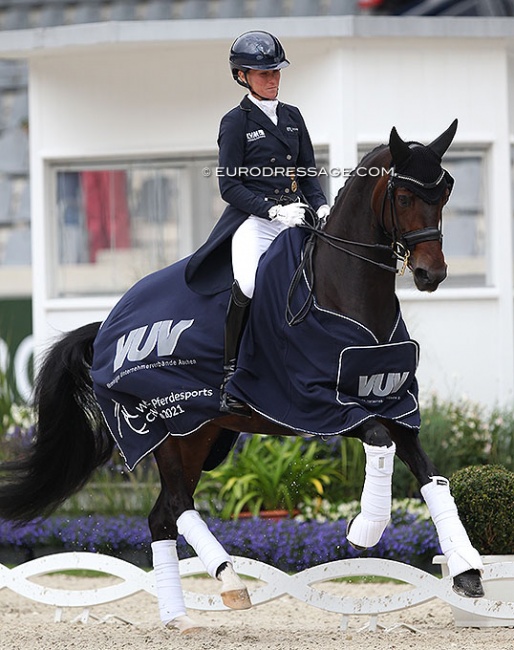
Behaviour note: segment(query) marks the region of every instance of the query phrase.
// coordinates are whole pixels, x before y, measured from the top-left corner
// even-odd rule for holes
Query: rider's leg
[[[255,277],[259,260],[278,234],[288,226],[276,221],[269,221],[251,214],[243,223],[234,234],[232,240],[232,260],[234,280],[226,318],[225,327],[224,377],[221,389],[220,411],[240,415],[251,415],[248,407],[226,392],[226,385],[235,372],[240,343],[242,336],[255,286]]]
[[[243,330],[247,320],[251,299],[245,295],[241,289],[238,281],[234,280],[229,301],[225,324],[224,349],[224,375],[221,388],[220,409],[223,412],[250,416],[251,412],[247,406],[226,392],[226,385],[233,375],[236,368],[238,353]]]

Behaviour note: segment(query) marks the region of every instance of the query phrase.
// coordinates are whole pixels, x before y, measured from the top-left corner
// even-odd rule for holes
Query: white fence
[[[447,577],[441,579],[414,567],[396,561],[370,558],[341,560],[319,565],[291,575],[259,561],[241,557],[234,557],[234,567],[240,575],[255,578],[266,584],[250,589],[252,603],[257,606],[287,594],[314,607],[342,615],[341,628],[346,629],[350,616],[369,616],[368,630],[376,630],[378,615],[402,610],[438,598],[451,606],[472,614],[497,619],[511,619],[514,627],[514,602],[483,599],[470,599],[459,596],[452,590],[451,578]],[[145,571],[123,560],[106,555],[83,552],[71,552],[45,556],[19,565],[11,569],[0,563],[0,589],[7,589],[35,601],[56,607],[55,621],[61,621],[63,608],[84,608],[79,620],[87,623],[90,607],[116,601],[142,591],[156,596],[153,571]],[[373,576],[399,580],[413,587],[409,590],[389,596],[352,598],[333,595],[311,585],[339,578],[354,576]],[[50,588],[31,581],[33,577],[64,570],[93,570],[122,579],[118,584],[87,590],[70,590]],[[227,609],[219,596],[194,593],[185,591],[185,600],[187,608],[206,611],[219,611]],[[514,561],[486,565],[483,577],[484,581],[514,579]],[[182,578],[205,574],[205,570],[197,557],[180,561],[180,571]]]

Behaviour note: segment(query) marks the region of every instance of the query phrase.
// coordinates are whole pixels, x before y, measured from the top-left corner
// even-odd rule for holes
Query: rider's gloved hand
[[[279,221],[290,227],[300,225],[304,223],[305,209],[307,205],[297,202],[284,205],[274,205],[268,212],[270,219]]]
[[[326,204],[324,204],[319,207],[317,211],[317,215],[318,219],[322,226],[323,225],[324,225],[330,212],[330,206]]]

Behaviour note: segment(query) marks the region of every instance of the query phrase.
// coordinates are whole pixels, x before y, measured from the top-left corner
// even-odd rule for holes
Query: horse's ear
[[[440,160],[441,160],[444,154],[452,142],[456,132],[458,124],[458,119],[455,119],[447,130],[427,146],[435,153],[438,155]]]
[[[412,154],[412,152],[408,145],[402,140],[397,131],[395,127],[393,127],[390,134],[389,147],[394,165],[399,166],[409,158]]]

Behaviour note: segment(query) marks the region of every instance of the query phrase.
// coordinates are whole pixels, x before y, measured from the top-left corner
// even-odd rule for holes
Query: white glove
[[[268,211],[269,217],[273,220],[277,220],[290,227],[301,225],[304,221],[305,211],[306,205],[298,202],[285,205],[275,205]]]
[[[328,216],[330,212],[330,206],[326,204],[324,204],[319,207],[317,211],[318,220],[323,224],[325,223]]]

